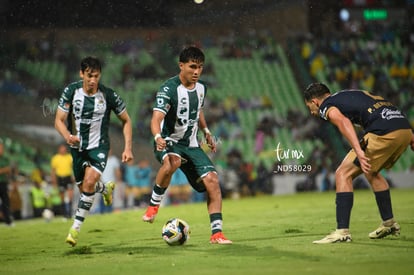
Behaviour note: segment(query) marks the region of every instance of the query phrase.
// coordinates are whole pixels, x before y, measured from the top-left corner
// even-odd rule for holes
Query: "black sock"
[[[389,189],[388,189],[384,191],[374,192],[377,204],[382,220],[385,221],[393,218],[393,213],[392,209],[391,198]]]
[[[349,229],[350,220],[351,212],[353,205],[353,198],[354,200],[353,192],[343,192],[339,193],[336,193],[336,211],[337,225],[337,229]]]

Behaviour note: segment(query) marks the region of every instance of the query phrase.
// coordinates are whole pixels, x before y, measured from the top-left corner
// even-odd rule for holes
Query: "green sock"
[[[158,185],[158,184],[154,184],[156,185],[154,186],[150,201],[150,206],[153,206],[160,205],[163,198],[166,190],[168,188],[163,188]]]
[[[210,222],[212,234],[214,234],[222,231],[222,222],[223,224],[222,217],[222,213],[214,213],[210,214]]]

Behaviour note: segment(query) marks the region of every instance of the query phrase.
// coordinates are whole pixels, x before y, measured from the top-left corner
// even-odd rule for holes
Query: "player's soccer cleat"
[[[106,206],[108,206],[112,204],[112,195],[113,191],[115,188],[115,183],[111,181],[110,181],[106,183],[105,184],[105,190],[102,194],[105,207]]]
[[[320,240],[313,241],[314,244],[324,244],[342,242],[351,242],[352,240],[351,233],[350,235],[349,230],[345,229],[336,229],[336,230],[322,239]]]
[[[210,243],[213,244],[232,244],[232,241],[226,238],[222,232],[218,232],[212,235],[211,235],[210,239]]]
[[[142,220],[145,222],[153,223],[154,220],[158,212],[159,206],[160,205],[155,205],[157,206],[148,206],[148,207],[145,214],[142,216]]]
[[[400,234],[401,229],[400,225],[396,222],[394,222],[390,225],[388,226],[384,225],[387,224],[384,222],[374,231],[370,233],[369,234],[369,238],[374,239],[378,239],[383,238],[389,235],[399,236]]]
[[[76,229],[72,228],[70,228],[68,235],[66,238],[66,243],[70,244],[73,248],[77,243],[78,236],[79,232]]]

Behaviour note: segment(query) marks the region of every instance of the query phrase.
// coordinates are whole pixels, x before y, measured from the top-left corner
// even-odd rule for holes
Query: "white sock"
[[[75,218],[72,227],[78,231],[80,231],[80,228],[83,223],[86,216],[89,212],[89,211],[92,206],[94,200],[95,194],[82,193],[79,200],[78,207],[75,213]]]

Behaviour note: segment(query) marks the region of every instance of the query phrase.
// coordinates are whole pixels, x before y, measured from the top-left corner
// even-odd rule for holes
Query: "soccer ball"
[[[46,222],[50,222],[54,217],[54,215],[53,211],[52,211],[49,209],[44,209],[42,213],[42,217],[44,218]]]
[[[167,244],[173,246],[182,245],[189,239],[190,235],[190,228],[188,224],[188,223],[181,219],[177,218],[172,218],[165,223],[162,229],[162,237]]]

